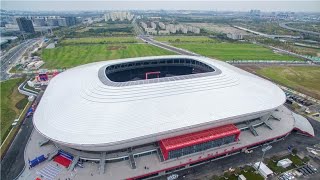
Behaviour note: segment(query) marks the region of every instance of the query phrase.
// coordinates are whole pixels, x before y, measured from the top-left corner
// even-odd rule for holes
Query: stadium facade
[[[284,92],[275,84],[223,62],[203,57],[185,56],[158,56],[106,61],[84,65],[65,71],[52,79],[43,96],[34,115],[34,125],[38,132],[56,144],[57,148],[85,160],[99,161],[102,169],[106,162],[111,170],[113,166],[124,170],[127,174],[115,178],[128,178],[137,179],[147,177],[152,177],[195,165],[201,162],[222,157],[264,144],[280,140],[293,130],[297,129],[310,135],[314,135],[312,126],[283,106],[286,100]],[[149,162],[152,168],[146,169],[148,163],[138,164],[143,160]],[[130,162],[128,166],[121,164],[123,161]]]

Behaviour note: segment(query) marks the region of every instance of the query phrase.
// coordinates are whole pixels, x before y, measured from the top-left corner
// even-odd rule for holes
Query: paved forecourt
[[[277,119],[270,118],[267,123],[273,128],[271,129],[264,125],[256,127],[255,129],[259,135],[255,136],[248,130],[240,132],[240,140],[236,143],[207,150],[202,152],[196,153],[175,159],[161,162],[157,154],[153,154],[135,158],[137,168],[132,170],[129,160],[111,163],[106,163],[106,169],[105,174],[99,174],[99,163],[87,162],[84,163],[84,168],[77,167],[73,170],[69,170],[59,165],[58,164],[59,170],[53,170],[54,179],[58,179],[73,178],[82,180],[91,178],[98,179],[123,179],[135,177],[142,175],[160,171],[170,168],[175,167],[183,166],[187,164],[215,156],[228,153],[230,154],[237,153],[246,147],[269,140],[281,138],[290,133],[296,126],[296,120],[289,109],[281,105],[276,112],[275,110],[271,115]],[[57,147],[51,142],[41,147],[39,146],[39,142],[45,141],[46,139],[36,131],[33,131],[25,152],[25,160],[28,165],[28,159],[32,159],[43,154],[47,155],[56,151]],[[44,170],[52,168],[52,164],[57,165],[52,161],[46,161],[41,164],[31,169],[26,168],[19,178],[20,179],[32,179],[40,176]],[[100,154],[96,154],[96,156],[92,155],[92,158],[100,159]],[[118,154],[113,154],[114,157],[125,155],[120,153]],[[79,156],[85,155],[80,152],[77,152]],[[304,123],[309,123],[306,119]],[[299,121],[301,121],[301,117],[299,117]]]

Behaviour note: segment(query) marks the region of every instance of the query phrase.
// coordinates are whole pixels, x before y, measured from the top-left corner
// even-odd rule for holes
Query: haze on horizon
[[[260,1],[256,0],[246,1],[236,0],[218,1],[214,0],[208,1],[182,1],[178,0],[172,1],[164,0],[166,1],[145,0],[135,1],[131,0],[109,1],[85,1],[69,0],[67,1],[51,0],[34,1],[24,0],[17,1],[1,0],[1,9],[8,10],[42,11],[64,11],[87,10],[162,10],[202,10],[225,11],[248,11],[251,9],[258,9],[265,12],[282,11],[305,12],[320,12],[320,1],[295,1],[297,0],[289,1]]]

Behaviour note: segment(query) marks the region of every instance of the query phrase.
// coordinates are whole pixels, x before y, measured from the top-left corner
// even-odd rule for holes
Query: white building
[[[257,171],[258,170],[259,173],[261,175],[265,178],[267,178],[273,175],[273,171],[269,168],[262,162],[261,163],[260,162],[256,162],[254,165],[254,167]],[[259,163],[260,165],[260,167],[259,166]],[[259,170],[258,168],[258,166],[259,168]]]
[[[169,35],[171,33],[167,30],[159,30],[158,33],[160,35]]]
[[[147,28],[147,24],[143,22],[140,22],[141,27],[145,29]]]
[[[105,21],[110,21],[108,20],[115,21],[117,20],[122,21],[126,20],[131,21],[133,19],[134,15],[129,12],[123,11],[119,12],[113,12],[107,13],[103,16],[105,17]]]
[[[189,168],[191,164],[213,160],[227,154],[232,154],[256,146],[281,140],[287,136],[293,129],[299,129],[303,132],[314,136],[314,131],[307,129],[303,126],[311,126],[310,122],[306,119],[295,118],[292,112],[283,105],[286,99],[284,92],[275,84],[224,62],[204,57],[176,55],[172,56],[160,56],[144,57],[105,61],[93,63],[76,67],[59,74],[51,80],[33,116],[33,123],[38,136],[43,136],[54,143],[54,147],[81,159],[92,161],[100,161],[99,166],[100,171],[107,162],[105,177],[98,178],[111,180],[126,179],[137,179],[150,176],[154,177],[166,174],[168,170],[172,170]],[[89,174],[83,173],[84,180],[92,178]],[[264,170],[265,176],[271,175],[268,171]],[[301,121],[301,126],[297,126],[297,121]],[[262,162],[261,169],[266,169]],[[146,170],[146,166],[151,168]]]
[[[147,34],[152,35],[156,35],[157,33],[157,31],[153,28],[146,28],[144,29]]]
[[[171,33],[176,33],[177,29],[176,29],[175,25],[171,24],[167,24],[169,25],[166,25],[166,30],[167,30]]]
[[[229,38],[235,40],[239,40],[243,39],[243,35],[241,34],[232,33],[228,33],[227,36]]]
[[[199,34],[200,32],[200,28],[196,27],[192,27],[192,32],[196,34]]]
[[[151,27],[151,28],[156,29],[157,26],[156,23],[152,22],[150,23]]]
[[[286,168],[290,166],[291,166],[292,162],[290,159],[286,158],[287,159],[283,159],[277,162],[277,166],[284,168]]]
[[[239,122],[264,116],[285,102],[285,95],[279,87],[270,82],[254,77],[249,76],[243,71],[238,69],[234,70],[225,63],[202,57],[170,56],[146,58],[134,58],[126,60],[108,61],[85,65],[60,74],[51,81],[47,89],[34,117],[34,123],[37,129],[44,135],[55,141],[62,143],[74,148],[93,151],[108,150],[137,145],[141,143],[150,143],[159,139],[180,135],[188,132],[201,130],[210,127],[195,128],[207,121],[212,123],[211,127],[223,125],[224,119],[231,123]],[[207,78],[188,78],[187,82],[183,80],[177,80],[173,85],[169,82],[150,85],[128,86],[118,89],[116,95],[111,91],[114,87],[108,78],[97,75],[99,69],[103,69],[107,66],[113,67],[112,63],[148,62],[175,59],[183,58],[199,62],[205,69],[200,71],[216,69],[212,73],[205,73]],[[160,87],[163,95],[168,95],[175,91],[186,95],[171,95],[169,99],[163,98],[157,100],[157,108],[144,105],[152,103]],[[205,84],[206,93],[199,96],[194,95],[197,89],[203,89]],[[131,101],[140,97],[135,94],[144,93],[143,97],[150,97],[141,101]],[[94,91],[100,91],[99,88],[87,89],[93,86],[100,86],[105,89],[102,94]],[[84,99],[90,100],[91,104],[77,103]],[[69,95],[64,97],[63,104],[61,104],[61,93]],[[126,126],[118,126],[116,122],[123,122]],[[242,96],[234,96],[235,89]],[[170,120],[168,125],[162,124],[166,119]],[[127,110],[120,113],[115,108]],[[52,99],[49,104],[44,100],[48,98]],[[128,93],[127,88],[131,88],[133,93]],[[59,114],[59,116],[51,116],[50,113]],[[219,88],[223,88],[224,93],[220,93]],[[170,131],[170,129],[181,129],[178,131]],[[104,123],[107,116],[109,123]],[[52,106],[57,107],[59,103],[59,108],[49,108]],[[90,117],[94,118],[94,124],[90,119]],[[188,101],[193,103],[178,103]],[[72,104],[72,109],[66,108]],[[137,128],[132,132],[130,128]],[[123,103],[130,100],[132,103]],[[255,98],[250,98],[253,93]],[[246,106],[241,105],[246,101]],[[147,124],[144,119],[149,119]],[[104,85],[105,80],[109,83]],[[232,117],[236,114],[238,118]],[[66,124],[73,124],[71,127]],[[52,126],[53,121],[56,126]],[[77,131],[77,135],[72,134]],[[127,109],[128,105],[132,108]],[[119,98],[110,98],[115,96]],[[232,94],[232,98],[228,99]]]
[[[159,22],[159,25],[160,29],[166,29],[166,25],[162,22]]]
[[[181,27],[180,29],[182,33],[187,34],[188,33],[188,29],[185,27]]]

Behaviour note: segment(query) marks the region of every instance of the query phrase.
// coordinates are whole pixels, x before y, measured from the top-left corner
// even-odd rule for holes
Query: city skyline
[[[194,1],[188,1],[181,3],[183,1],[132,1],[128,0],[124,1],[96,1],[90,2],[72,0],[64,1],[44,0],[46,1],[29,1],[25,0],[23,1],[2,1],[1,4],[2,9],[7,10],[34,11],[68,11],[91,10],[200,10],[223,11],[248,11],[251,9],[258,9],[265,12],[282,11],[307,12],[319,12],[320,1],[241,1],[237,0],[227,1],[202,1],[198,2]]]

